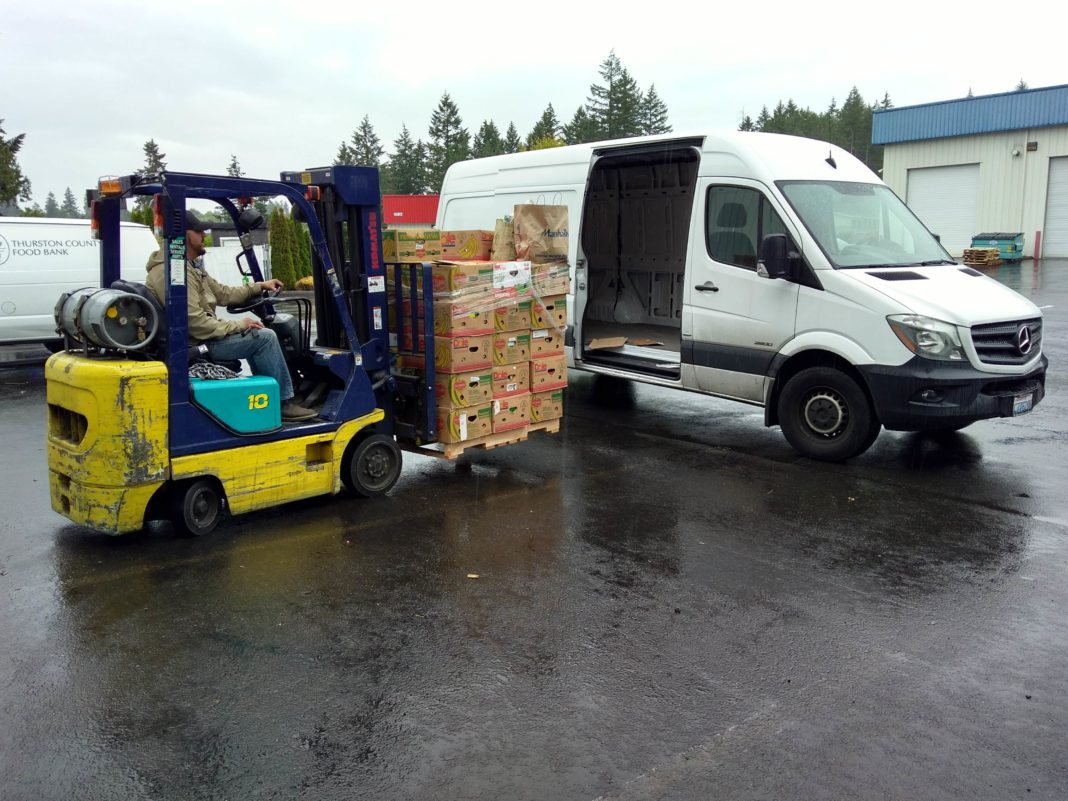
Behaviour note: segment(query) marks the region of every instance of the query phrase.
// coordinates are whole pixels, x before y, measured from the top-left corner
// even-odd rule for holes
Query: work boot
[[[283,402],[281,410],[281,416],[284,421],[300,421],[312,419],[318,416],[318,412],[314,410],[302,406],[291,400]]]

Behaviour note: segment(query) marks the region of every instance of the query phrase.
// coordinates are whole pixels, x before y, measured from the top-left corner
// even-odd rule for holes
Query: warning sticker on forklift
[[[383,327],[382,307],[373,307],[373,326],[375,330],[381,330]]]
[[[374,293],[385,292],[386,290],[385,276],[370,276],[368,279],[368,293]]]
[[[171,285],[181,286],[186,284],[185,263],[186,250],[184,237],[177,237],[170,241],[168,253],[170,280]]]

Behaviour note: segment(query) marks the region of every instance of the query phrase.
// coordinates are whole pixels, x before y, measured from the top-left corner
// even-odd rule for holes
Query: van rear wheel
[[[790,378],[779,397],[778,414],[783,434],[791,445],[805,456],[822,461],[842,461],[853,457],[867,450],[878,436],[880,424],[864,391],[856,381],[844,372],[833,368],[815,367],[805,369]]]

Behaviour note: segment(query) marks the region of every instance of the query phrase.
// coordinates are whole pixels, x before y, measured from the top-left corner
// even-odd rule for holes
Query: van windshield
[[[954,263],[947,252],[899,198],[886,185],[825,181],[780,181],[777,185],[835,268],[845,268],[905,266],[923,266]]]

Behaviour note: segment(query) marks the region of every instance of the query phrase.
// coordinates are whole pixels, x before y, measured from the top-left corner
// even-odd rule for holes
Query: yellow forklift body
[[[346,422],[335,431],[174,458],[170,475],[175,481],[213,475],[221,481],[229,511],[235,515],[309,497],[337,493],[341,488],[341,462],[347,446],[362,429],[383,419],[384,411],[376,408],[372,413]]]
[[[89,359],[72,352],[61,352],[49,358],[45,370],[48,411],[48,464],[52,509],[82,525],[115,534],[139,530],[143,526],[145,509],[154,492],[169,478],[167,369],[162,362],[121,359]]]

